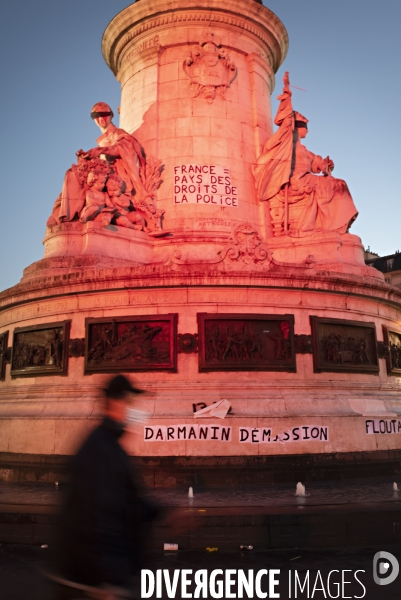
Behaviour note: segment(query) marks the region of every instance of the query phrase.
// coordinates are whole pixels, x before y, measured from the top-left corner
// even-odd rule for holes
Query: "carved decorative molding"
[[[312,331],[314,368],[314,372],[349,372],[378,374],[379,370],[375,323],[325,318],[310,316]]]
[[[159,37],[156,33],[156,35],[149,36],[145,39],[142,39],[135,44],[127,55],[124,56],[124,60],[132,59],[136,55],[140,55],[148,51],[158,51],[160,47]]]
[[[166,264],[168,265],[173,264],[183,266],[193,265],[202,266],[216,265],[225,262],[224,266],[237,264],[243,268],[251,270],[258,268],[267,270],[273,266],[296,269],[314,269],[316,260],[312,255],[308,256],[305,260],[299,263],[288,263],[275,260],[266,243],[263,242],[257,230],[252,224],[246,222],[238,224],[234,229],[229,243],[216,253],[216,257],[211,259],[188,260],[183,257],[181,251],[175,250]]]
[[[215,265],[224,261],[231,263],[238,263],[244,266],[254,267],[256,265],[262,266],[266,269],[269,267],[272,260],[272,256],[268,248],[262,241],[255,227],[249,223],[240,223],[233,231],[230,243],[217,252],[214,259],[191,261],[185,259],[179,250],[175,251],[167,264],[172,263],[178,265]]]
[[[294,341],[294,315],[283,315],[215,314],[199,313],[198,318],[199,342],[200,347],[199,358],[199,371],[281,371],[296,372]]]
[[[11,363],[11,376],[16,377],[27,376],[58,375],[66,375],[68,368],[68,350],[70,321],[49,323],[14,329]]]
[[[212,103],[217,94],[224,98],[226,91],[237,76],[237,69],[234,63],[231,61],[227,50],[221,47],[220,39],[214,32],[209,32],[205,34],[205,40],[196,46],[193,46],[189,54],[185,59],[183,64],[183,68],[190,81],[190,86],[193,97],[204,96],[208,103]]]
[[[221,252],[223,260],[227,257],[231,261],[241,262],[247,265],[263,262],[267,268],[272,260],[272,255],[268,247],[264,244],[255,227],[249,223],[241,223],[234,229],[232,237],[232,244]]]
[[[305,334],[294,334],[295,352],[298,354],[313,354],[312,336]]]
[[[264,25],[254,25],[250,19],[246,19],[222,12],[212,11],[197,11],[186,10],[185,12],[176,11],[172,13],[156,17],[151,17],[120,38],[113,51],[110,57],[105,57],[110,67],[116,74],[121,67],[123,62],[128,59],[128,55],[131,61],[135,59],[135,51],[129,43],[136,38],[140,38],[143,34],[159,28],[184,22],[190,23],[195,22],[198,24],[205,22],[210,28],[210,24],[237,27],[241,34],[245,31],[262,41],[266,50],[266,58],[272,66],[276,66],[278,61],[280,64],[286,55],[286,50],[283,54],[283,56],[277,57],[277,48],[273,48],[271,44],[271,38],[263,32]],[[163,45],[163,41],[158,34],[157,43]]]
[[[69,346],[69,356],[74,358],[83,357],[85,353],[85,338],[73,338],[75,339],[70,339]]]
[[[178,353],[187,353],[185,354],[194,353],[198,353],[198,334],[193,334],[187,333],[185,334],[178,334],[177,340],[178,342]]]
[[[176,342],[177,314],[169,314],[165,315],[135,316],[96,319],[87,317],[86,324],[85,373],[131,371],[177,371]]]

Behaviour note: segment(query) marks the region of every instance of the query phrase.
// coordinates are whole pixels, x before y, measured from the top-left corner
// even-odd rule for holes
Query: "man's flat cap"
[[[128,379],[124,376],[120,374],[112,378],[109,382],[107,386],[104,390],[106,397],[118,399],[123,398],[129,393],[142,393],[145,391],[140,389],[133,387]]]

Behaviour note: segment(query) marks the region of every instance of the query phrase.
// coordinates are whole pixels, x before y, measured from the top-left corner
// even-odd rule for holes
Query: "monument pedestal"
[[[196,235],[182,231],[176,235],[154,237],[144,232],[111,225],[104,227],[96,222],[82,223],[81,222],[63,223],[48,230],[43,242],[45,248],[44,259],[92,256],[98,265],[108,266],[109,260],[113,260],[115,265],[152,264],[175,264],[225,270],[232,267],[226,259],[227,250],[239,244],[234,232],[227,227],[214,224],[212,230],[199,229]],[[284,268],[326,270],[336,273],[345,273],[371,277],[384,280],[383,274],[371,267],[366,266],[364,259],[364,250],[360,237],[350,234],[340,234],[336,232],[312,232],[301,236],[287,235],[268,239],[262,246],[267,250],[268,260],[260,261],[259,267],[265,270],[275,266]],[[38,262],[36,268],[41,268]],[[24,275],[28,275],[29,268]],[[66,266],[72,263],[67,261]]]
[[[342,234],[335,232],[321,232],[317,231],[298,235],[285,235],[268,239],[267,243],[275,259],[282,262],[293,263],[300,263],[313,256],[317,270],[325,268],[331,271],[364,275],[364,274],[379,278],[378,270],[367,267],[364,260],[364,248],[360,238],[352,234]]]
[[[372,461],[372,453],[399,451],[401,423],[401,364],[398,353],[401,342],[401,291],[384,283],[382,274],[364,264],[362,243],[356,235],[336,233],[345,224],[335,222],[335,231],[267,238],[269,214],[257,188],[254,167],[272,135],[270,96],[274,87],[274,74],[286,56],[288,39],[284,26],[272,12],[254,0],[177,1],[141,0],[124,9],[107,27],[102,44],[103,55],[122,86],[121,130],[113,125],[110,111],[94,111],[103,135],[115,140],[110,165],[99,158],[100,150],[79,157],[80,162],[67,172],[63,192],[54,206],[45,240],[44,259],[26,268],[22,282],[0,294],[0,451],[11,455],[51,457],[71,455],[88,431],[99,421],[105,381],[120,370],[150,392],[137,402],[149,415],[148,423],[126,441],[129,452],[145,460],[180,456],[185,463],[206,458],[218,466],[220,458],[260,458],[319,455],[333,460],[338,453]],[[333,178],[314,178],[312,166],[307,186],[300,186],[300,196],[319,188],[314,206],[318,216],[323,200],[336,203],[335,217],[341,222],[343,202],[355,209],[345,183]],[[161,221],[169,235],[161,238],[120,226],[74,221],[74,216],[96,219],[107,205],[109,218],[116,219],[118,201],[129,206],[125,214],[160,232]],[[194,418],[195,411],[226,399],[232,410],[224,417]],[[136,176],[137,189],[124,189],[113,170]],[[275,233],[288,224],[279,201]],[[142,144],[147,158],[138,171]],[[105,168],[100,176],[90,161]],[[114,175],[114,196],[107,186]],[[114,209],[106,204],[114,198]]]
[[[101,257],[109,257],[118,260],[128,261],[132,263],[145,264],[152,262],[154,242],[154,238],[145,232],[112,225],[104,227],[99,223],[92,221],[83,224],[78,221],[59,224],[48,230],[44,239],[44,258],[63,257],[85,255],[93,255]]]
[[[384,343],[382,326],[395,331],[401,318],[401,298],[399,290],[387,286],[381,278],[281,266],[272,262],[269,268],[255,271],[254,264],[228,258],[231,269],[226,269],[222,260],[219,269],[182,264],[120,265],[110,257],[82,256],[53,257],[32,265],[20,284],[0,294],[2,331],[9,331],[10,346],[17,328],[69,322],[71,344],[64,349],[69,354],[67,375],[47,374],[32,367],[23,375],[10,372],[12,365],[6,364],[0,399],[0,452],[25,455],[64,455],[73,453],[81,439],[99,418],[104,382],[109,378],[110,366],[123,371],[151,394],[138,400],[138,408],[147,411],[154,438],[161,427],[162,437],[147,442],[143,426],[128,441],[130,454],[145,457],[225,457],[334,454],[391,451],[399,448],[398,437],[392,424],[400,422],[400,376],[389,374],[386,358],[378,358],[378,368],[365,364],[353,350],[343,355],[344,364],[326,361],[327,355],[313,355],[310,317],[333,320],[334,326],[362,327],[369,341],[373,322],[378,342]],[[177,334],[203,335],[203,345],[176,354],[177,370],[141,370],[136,373],[118,364],[126,360],[116,341],[113,361],[98,372],[92,368],[102,368],[102,362],[90,362],[90,355],[83,356],[91,347],[89,327],[101,321],[109,329],[114,320],[117,324],[147,316],[159,320],[177,313]],[[216,319],[222,336],[231,325],[222,319],[235,315],[253,328],[253,317],[268,316],[273,324],[294,317],[294,370],[271,370],[239,370],[207,357],[208,341],[198,316]],[[225,419],[193,417],[194,407],[198,409],[224,399],[229,401],[232,409]],[[168,428],[186,427],[186,434],[171,440],[164,439]],[[193,426],[209,428],[210,438],[188,437]],[[229,439],[212,435],[212,427],[229,428]],[[241,441],[245,431],[258,430],[257,437]],[[202,365],[205,360],[214,369],[205,371]],[[263,440],[263,429],[271,431]],[[269,353],[278,347],[271,342]],[[158,349],[157,338],[152,348]]]

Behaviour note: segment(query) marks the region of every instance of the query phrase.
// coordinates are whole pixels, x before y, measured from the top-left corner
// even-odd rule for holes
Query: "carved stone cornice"
[[[122,64],[123,59],[128,47],[132,52],[133,46],[132,41],[138,39],[139,44],[147,32],[157,34],[162,30],[183,22],[201,27],[208,26],[238,29],[238,33],[242,36],[245,32],[263,43],[267,59],[275,72],[286,57],[288,46],[288,37],[284,26],[275,14],[261,4],[244,0],[227,0],[223,2],[211,0],[200,3],[196,0],[188,0],[184,8],[179,0],[174,0],[168,3],[164,0],[155,0],[151,5],[146,1],[128,6],[113,19],[105,31],[102,42],[102,51],[106,62],[113,72],[117,74]],[[159,43],[164,44],[161,38]]]
[[[127,47],[128,54],[122,58],[121,67],[116,76],[117,80],[121,83],[123,83],[126,74],[129,76],[134,72],[143,68],[143,62],[145,62],[147,66],[158,63],[163,48],[157,43],[151,47],[142,49],[137,54],[135,51],[136,46],[141,46],[141,44],[137,44],[132,51],[131,47]],[[133,70],[133,64],[136,58],[136,62],[137,68]]]
[[[352,275],[311,268],[313,263],[293,271],[285,266],[278,266],[274,260],[272,269],[247,270],[242,263],[235,266],[237,261],[227,258],[232,267],[229,272],[219,271],[212,265],[202,265],[195,261],[193,266],[186,264],[185,258],[179,262],[179,266],[161,263],[138,266],[125,261],[102,257],[80,255],[76,257],[66,257],[43,259],[29,267],[30,276],[22,279],[20,283],[0,293],[0,326],[5,327],[19,319],[35,317],[41,313],[36,303],[77,298],[82,298],[95,292],[101,292],[106,295],[113,292],[165,286],[231,285],[240,286],[267,286],[271,288],[298,290],[319,295],[324,295],[333,290],[333,280],[336,292],[344,292],[350,299],[367,298],[373,303],[380,302],[381,310],[385,308],[390,310],[389,317],[392,321],[401,321],[401,290],[393,287],[389,293],[387,284],[367,275]],[[172,250],[170,240],[151,240],[163,249],[163,256],[165,261]],[[221,253],[215,259],[221,262]],[[233,244],[226,244],[228,248]]]
[[[269,36],[265,34],[262,29],[252,25],[236,15],[227,15],[223,12],[209,14],[208,12],[203,14],[196,11],[192,12],[182,9],[179,12],[152,19],[151,17],[146,23],[140,25],[121,38],[114,51],[114,60],[115,67],[109,64],[116,75],[126,59],[126,51],[129,50],[130,59],[134,58],[132,53],[134,46],[130,43],[137,38],[151,31],[158,31],[165,28],[168,28],[177,23],[181,23],[196,24],[201,28],[211,24],[215,27],[220,25],[238,28],[240,35],[244,31],[258,38],[264,45],[266,52],[266,57],[273,68],[277,65],[277,59],[275,49]]]

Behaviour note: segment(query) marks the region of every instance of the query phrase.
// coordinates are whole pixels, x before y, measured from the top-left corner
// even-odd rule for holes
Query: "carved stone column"
[[[112,20],[104,33],[102,49],[105,60],[122,85],[121,127],[134,134],[148,151],[164,163],[163,183],[158,191],[158,207],[166,210],[164,228],[174,234],[169,244],[193,245],[192,253],[199,252],[199,243],[227,240],[234,228],[241,222],[251,222],[260,232],[263,228],[251,167],[272,130],[270,96],[274,83],[274,74],[286,56],[288,39],[284,26],[270,10],[253,0],[216,0],[200,4],[195,0],[169,2],[141,0],[125,9]],[[205,167],[204,172],[188,173],[199,176],[192,180],[186,174],[189,165]]]
[[[274,88],[275,80],[272,68],[266,56],[262,56],[259,54],[252,53],[246,56],[250,75],[252,104],[253,122],[252,120],[255,136],[255,143],[257,155],[261,153],[263,146],[272,133],[272,120],[270,98],[271,93]]]

